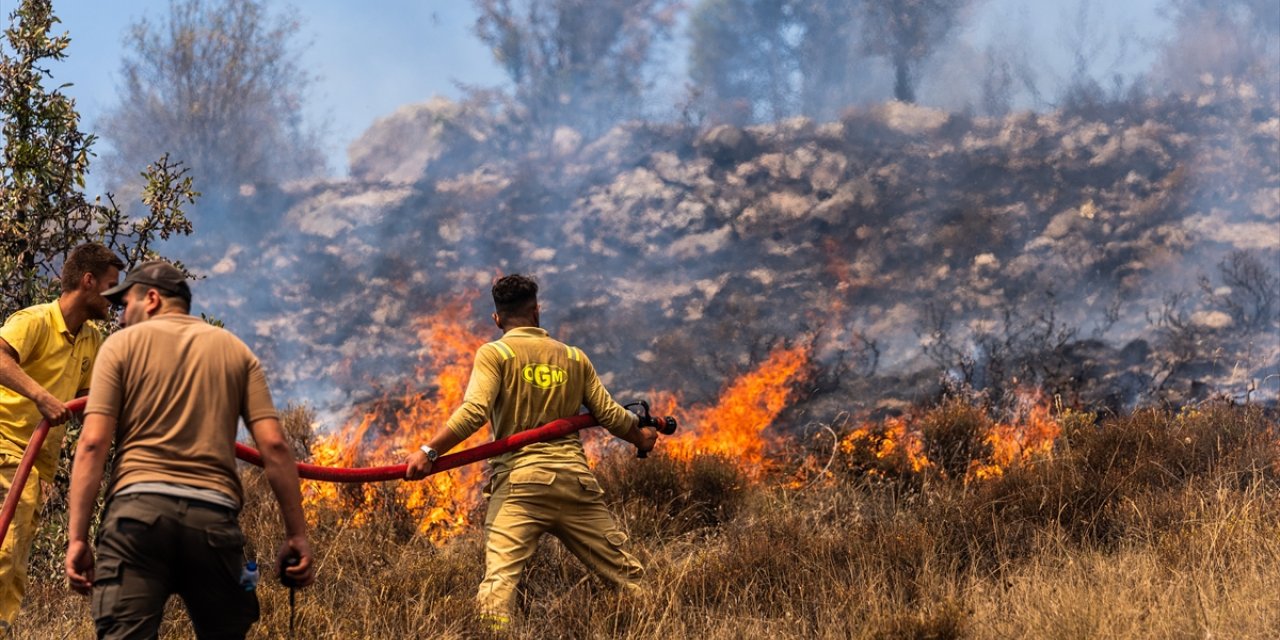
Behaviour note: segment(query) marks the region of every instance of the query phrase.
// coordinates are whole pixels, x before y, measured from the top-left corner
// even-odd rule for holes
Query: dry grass
[[[913,421],[938,464],[922,472],[838,455],[828,474],[810,477],[802,489],[787,488],[784,477],[753,483],[728,459],[709,457],[684,462],[656,456],[642,463],[621,456],[601,462],[599,474],[647,570],[645,598],[633,599],[599,586],[557,542],[546,538],[528,572],[520,603],[523,615],[509,635],[518,638],[866,638],[1280,638],[1280,431],[1273,416],[1253,407],[1215,405],[1184,412],[1152,411],[1103,420],[1068,412],[1056,416],[1064,431],[1052,455],[983,482],[963,478],[968,459],[984,455],[980,431],[992,423],[983,410],[952,401],[919,414]],[[479,532],[472,531],[438,548],[419,538],[393,508],[364,527],[344,526],[339,513],[317,513],[313,542],[319,551],[319,582],[299,595],[298,638],[490,637],[475,619],[472,598],[482,572]],[[32,586],[16,638],[91,637],[86,603],[43,575]],[[270,555],[279,531],[278,518],[256,471],[245,471],[247,491],[254,496],[241,519],[260,556]],[[252,637],[288,637],[287,593],[265,579],[261,594],[263,617]],[[163,637],[191,638],[180,608],[173,606]]]

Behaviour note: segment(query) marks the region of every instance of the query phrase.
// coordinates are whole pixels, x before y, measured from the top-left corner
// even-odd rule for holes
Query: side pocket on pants
[[[580,484],[583,490],[589,494],[602,495],[604,491],[600,486],[598,482],[595,478],[587,476],[580,476],[579,479]]]
[[[238,580],[242,566],[245,560],[244,553],[247,538],[237,525],[223,525],[221,526],[212,526],[206,530],[206,539],[208,544],[214,551],[226,575]]]
[[[93,584],[91,595],[91,614],[94,619],[98,619],[106,617],[117,617],[116,606],[119,601],[119,593],[121,585],[121,568],[118,560],[113,558],[100,561],[95,565]]]
[[[159,512],[153,507],[148,506],[141,495],[128,495],[119,497],[113,499],[107,510],[106,519],[102,524],[100,531],[116,531],[129,534],[139,534],[154,525],[159,518]]]

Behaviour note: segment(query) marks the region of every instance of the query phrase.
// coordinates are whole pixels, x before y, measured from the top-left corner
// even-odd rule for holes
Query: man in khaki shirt
[[[654,447],[658,432],[652,427],[639,428],[639,418],[615,402],[600,381],[588,357],[580,350],[557,341],[540,328],[536,282],[524,275],[509,275],[498,280],[491,289],[495,305],[494,322],[505,333],[500,340],[483,345],[477,352],[464,401],[430,442],[408,457],[406,479],[426,477],[434,460],[490,421],[495,439],[575,415],[584,404],[602,427],[646,452]],[[643,574],[643,567],[622,548],[627,539],[605,506],[603,492],[587,463],[579,434],[575,433],[549,442],[533,444],[492,459],[492,473],[485,493],[490,499],[485,521],[486,572],[477,596],[484,613],[497,628],[505,627],[513,612],[516,585],[543,532],[557,536],[568,550],[609,583],[632,591]]]
[[[183,273],[159,259],[136,266],[120,285],[103,293],[111,302],[124,305],[120,330],[104,342],[94,372],[71,480],[66,573],[74,590],[92,595],[91,609],[99,639],[156,637],[169,595],[180,594],[199,638],[243,638],[259,615],[256,593],[240,582],[246,540],[236,521],[243,499],[234,453],[238,421],[242,418],[263,454],[266,477],[281,508],[287,535],[277,554],[277,569],[303,587],[313,580],[312,555],[307,536],[294,459],[277,418],[261,367],[251,351],[234,335],[189,314],[191,294]],[[97,544],[96,562],[88,541],[89,525],[111,441],[116,440],[115,466]],[[295,566],[284,568],[289,558],[299,560]]]

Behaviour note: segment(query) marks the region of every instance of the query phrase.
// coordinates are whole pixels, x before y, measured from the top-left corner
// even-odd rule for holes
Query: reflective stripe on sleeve
[[[501,354],[504,361],[509,360],[515,357],[514,351],[507,345],[501,341],[495,341],[488,344],[496,349]]]

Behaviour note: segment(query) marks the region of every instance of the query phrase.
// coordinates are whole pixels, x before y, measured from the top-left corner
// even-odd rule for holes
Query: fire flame
[[[1009,422],[992,421],[981,429],[981,441],[985,447],[982,454],[968,463],[965,481],[997,479],[1011,469],[1050,456],[1061,432],[1060,424],[1052,417],[1048,404],[1038,392],[1024,391],[1019,393],[1012,418]],[[918,422],[910,417],[892,417],[877,423],[864,423],[839,437],[837,449],[860,472],[870,477],[893,475],[916,474],[937,468],[937,464],[927,456],[928,444]]]
[[[475,351],[488,339],[474,332],[469,302],[455,300],[445,302],[438,313],[419,319],[414,326],[425,356],[416,371],[416,380],[431,380],[429,395],[411,387],[374,402],[362,416],[316,442],[311,449],[314,463],[326,466],[366,466],[402,463],[408,452],[428,441],[462,402]],[[394,503],[418,522],[418,532],[437,542],[451,537],[468,526],[470,513],[479,500],[482,469],[472,465],[429,476],[421,482],[400,482],[392,484]],[[305,505],[313,510],[325,507],[341,509],[354,525],[369,522],[376,505],[386,502],[384,486],[369,483],[344,489],[335,484],[306,481],[303,487]],[[472,446],[476,440],[488,440],[487,427],[462,446]]]
[[[863,424],[840,439],[838,447],[846,456],[855,454],[858,450],[867,450],[876,460],[888,465],[891,468],[918,473],[934,466],[924,453],[924,442],[919,430],[902,417],[887,418],[882,425]],[[867,471],[870,476],[880,475],[880,471],[874,468]]]
[[[377,400],[361,416],[312,445],[312,462],[326,466],[362,466],[401,463],[406,452],[428,440],[462,401],[474,352],[487,340],[470,330],[470,306],[458,300],[443,305],[441,311],[417,322],[417,335],[428,355],[417,371],[419,380],[431,379],[432,395],[412,389]],[[701,453],[722,454],[737,460],[754,477],[767,468],[765,451],[782,436],[765,433],[775,418],[791,401],[794,385],[804,379],[810,348],[802,346],[775,349],[764,363],[732,382],[714,406],[693,406],[681,416],[686,430],[661,442],[661,451],[685,460]],[[388,499],[418,522],[418,532],[437,543],[452,537],[470,525],[469,515],[480,499],[481,465],[470,465],[428,477],[425,481],[396,483],[391,487],[373,484],[344,488],[328,483],[304,481],[304,502],[311,511],[325,507],[339,511],[354,525],[366,524]],[[675,394],[660,392],[650,395],[653,415],[680,415],[679,399]],[[587,432],[584,436],[588,456],[594,464],[609,449],[608,439]],[[488,440],[487,432],[474,438]]]
[[[988,460],[971,462],[968,478],[984,479],[1001,477],[1007,469],[1051,455],[1055,443],[1061,433],[1060,425],[1052,418],[1048,404],[1038,392],[1020,392],[1016,419],[1010,423],[996,423],[987,433],[983,441],[992,449]]]
[[[388,395],[370,404],[362,414],[312,446],[312,461],[323,466],[363,466],[401,463],[408,452],[429,439],[462,401],[475,351],[488,339],[474,331],[470,304],[460,299],[441,304],[441,310],[414,323],[424,356],[415,380],[430,380],[429,384]],[[775,348],[764,362],[729,383],[716,403],[682,408],[678,394],[654,391],[649,397],[653,414],[679,416],[683,430],[659,441],[659,453],[687,461],[700,454],[724,455],[738,463],[748,477],[758,481],[772,466],[766,454],[784,444],[788,435],[769,431],[777,416],[793,401],[796,388],[808,376],[812,345]],[[357,525],[365,524],[388,505],[413,519],[420,534],[439,544],[471,526],[470,518],[480,500],[483,466],[470,465],[430,476],[425,481],[340,487],[331,483],[304,482],[304,502],[310,510],[328,508]],[[1051,454],[1061,430],[1040,394],[1024,393],[1010,422],[991,421],[983,430],[984,455],[970,462],[965,481],[997,478],[1012,468]],[[836,449],[870,477],[904,473],[919,474],[938,467],[927,455],[928,446],[917,422],[909,417],[894,417],[875,423],[864,423],[838,437]],[[601,433],[583,433],[589,460],[594,464],[617,444]],[[487,427],[462,447],[489,440]],[[796,480],[785,485],[797,489],[805,484]]]
[[[684,460],[703,453],[724,455],[738,461],[747,474],[756,477],[769,466],[765,454],[767,449],[778,442],[780,435],[767,433],[767,429],[781,411],[790,404],[796,384],[805,378],[811,347],[804,345],[790,348],[777,347],[762,364],[733,381],[713,407],[695,406],[686,411],[684,421],[688,428],[669,438],[663,438],[659,445],[665,453]],[[675,396],[663,398],[660,412],[674,413]]]

